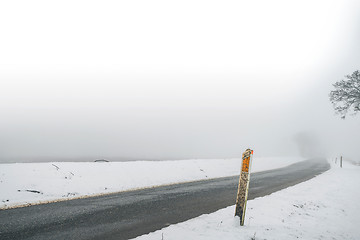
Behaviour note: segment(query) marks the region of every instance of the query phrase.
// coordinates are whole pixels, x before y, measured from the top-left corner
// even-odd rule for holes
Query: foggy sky
[[[102,158],[113,160],[215,158],[240,157],[245,148],[252,147],[256,156],[330,156],[343,155],[356,160],[360,160],[360,116],[349,116],[344,120],[335,114],[328,97],[333,83],[360,68],[360,4],[356,1],[303,1],[299,2],[281,1],[198,1],[66,1],[56,2],[40,1],[0,2],[0,162],[70,160],[92,160]]]

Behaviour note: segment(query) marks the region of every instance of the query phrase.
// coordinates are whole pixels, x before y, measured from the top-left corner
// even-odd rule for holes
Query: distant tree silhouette
[[[359,70],[355,70],[351,75],[345,75],[345,80],[341,80],[333,84],[336,90],[331,91],[329,95],[331,103],[333,104],[336,113],[340,115],[344,119],[347,114],[353,115],[357,114],[360,110],[360,74]]]

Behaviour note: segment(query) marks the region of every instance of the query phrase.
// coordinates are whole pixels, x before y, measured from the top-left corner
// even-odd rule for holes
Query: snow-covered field
[[[296,239],[353,240],[360,239],[360,200],[360,166],[355,166],[345,161],[342,169],[332,163],[332,169],[308,181],[264,197],[248,201],[245,223],[243,227],[239,227],[239,218],[234,218],[235,207],[231,206],[211,214],[201,216],[197,218],[162,229],[153,233],[135,238],[139,240],[162,239],[166,240],[201,239],[224,239],[269,240]]]
[[[0,164],[0,208],[6,208],[23,205],[41,203],[50,201],[63,200],[74,198],[129,190],[176,183],[229,176],[239,175],[240,171],[241,159],[202,159],[200,160],[156,161],[114,162],[86,162],[72,163],[66,162],[44,163],[26,163]],[[253,161],[252,172],[256,172],[283,167],[305,159],[296,157],[278,158],[257,158],[255,157]]]

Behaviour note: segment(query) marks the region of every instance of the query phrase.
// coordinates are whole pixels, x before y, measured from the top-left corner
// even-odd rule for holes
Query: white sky
[[[358,1],[278,1],[8,1],[0,3],[0,122],[0,160],[23,158],[50,157],[115,156],[129,158],[160,158],[231,157],[240,155],[244,148],[251,146],[264,156],[278,154],[274,149],[286,149],[280,154],[292,154],[297,150],[291,139],[299,132],[316,132],[321,140],[325,139],[335,152],[349,152],[359,156],[356,144],[360,138],[353,134],[360,131],[359,116],[341,121],[334,115],[327,96],[332,83],[360,68],[360,5]],[[348,145],[338,141],[340,134],[342,139],[350,140]]]

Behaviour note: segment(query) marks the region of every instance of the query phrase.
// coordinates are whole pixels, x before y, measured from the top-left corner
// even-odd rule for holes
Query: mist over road
[[[238,180],[238,176],[228,177],[166,186],[106,195],[102,196],[60,202],[13,209],[0,210],[0,239],[124,239],[128,239],[160,229],[168,225],[184,221],[235,204]],[[294,164],[284,168],[255,173],[251,175],[249,195],[249,199],[260,197],[309,179],[329,169],[330,166],[325,159],[314,159]]]

